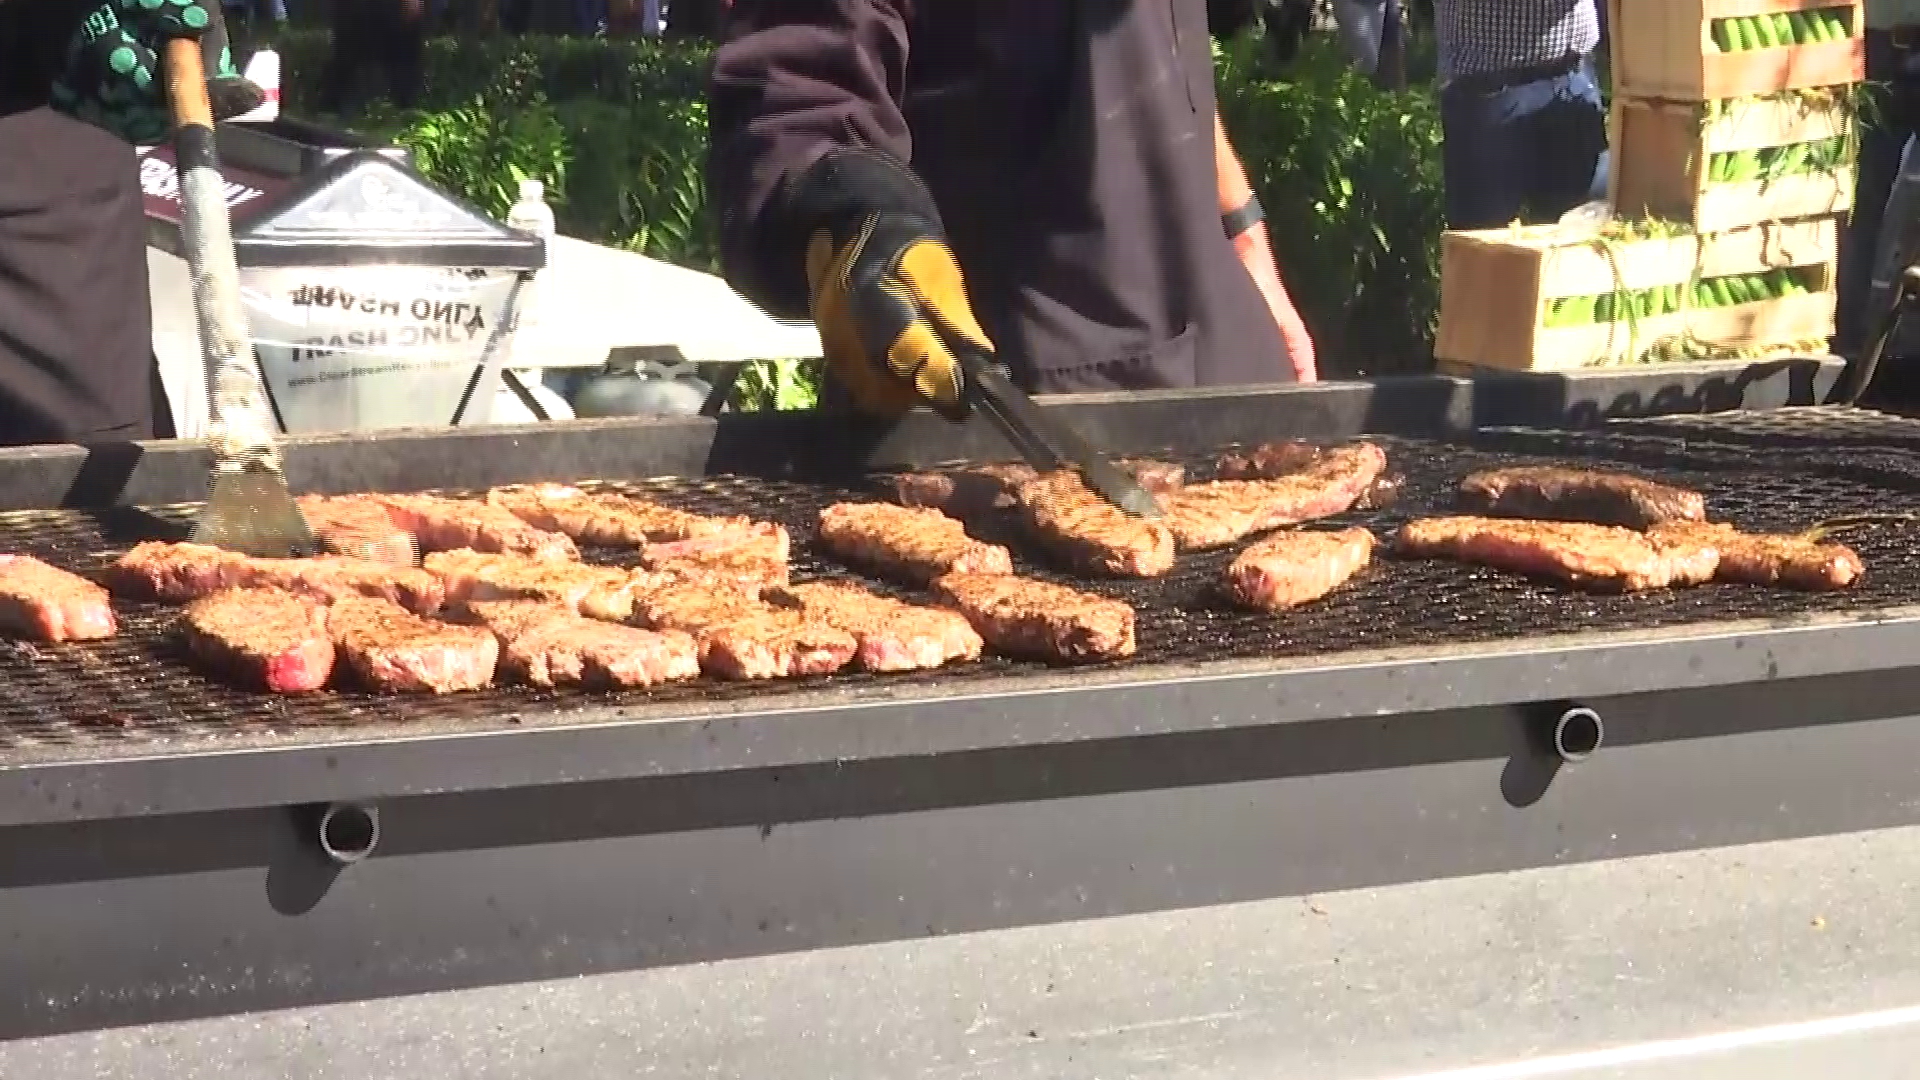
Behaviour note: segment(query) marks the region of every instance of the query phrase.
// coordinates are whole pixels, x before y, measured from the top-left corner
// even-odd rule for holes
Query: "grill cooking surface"
[[[988,691],[996,677],[1047,669],[994,657],[972,665],[909,675],[847,674],[816,679],[745,683],[697,682],[623,694],[545,693],[511,687],[439,698],[334,693],[291,699],[235,690],[191,670],[168,632],[176,609],[116,600],[124,632],[112,642],[58,646],[0,643],[0,765],[55,759],[564,723],[582,707],[717,700],[771,707],[794,689],[932,686]],[[1825,595],[1724,585],[1630,596],[1591,596],[1459,564],[1379,559],[1346,588],[1295,612],[1272,616],[1229,610],[1214,591],[1222,568],[1242,546],[1183,558],[1171,576],[1149,581],[1093,582],[1057,573],[1006,523],[975,520],[975,535],[1012,546],[1019,570],[1128,600],[1138,609],[1139,655],[1127,662],[1076,669],[1092,673],[1127,664],[1324,655],[1357,650],[1446,645],[1586,631],[1650,629],[1693,623],[1877,608],[1920,601],[1920,526],[1898,521],[1853,529],[1839,537],[1858,549],[1869,570],[1862,586]],[[1716,443],[1700,429],[1654,422],[1604,434],[1493,433],[1478,448],[1378,438],[1408,482],[1398,503],[1382,512],[1345,515],[1325,524],[1369,524],[1384,541],[1406,517],[1447,509],[1457,478],[1478,467],[1537,461],[1581,461],[1630,467],[1706,493],[1711,517],[1754,530],[1793,531],[1826,518],[1906,512],[1920,492],[1920,464],[1907,465],[1896,441],[1884,451],[1885,467],[1856,470],[1851,450],[1836,449],[1829,469],[1810,446],[1763,453],[1737,439]],[[780,520],[794,529],[794,580],[857,576],[822,555],[811,537],[815,511],[834,500],[872,497],[866,491],[736,477],[594,485],[653,497],[690,510]],[[137,539],[124,523],[67,511],[0,514],[0,551],[32,553],[92,576]],[[1173,455],[1205,479],[1215,454]],[[630,553],[588,549],[591,562],[631,561]],[[171,508],[165,515],[187,520],[192,508]]]

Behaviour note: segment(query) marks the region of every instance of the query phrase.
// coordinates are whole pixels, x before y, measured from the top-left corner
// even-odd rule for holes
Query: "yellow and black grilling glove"
[[[954,421],[966,417],[969,405],[966,379],[954,351],[971,348],[992,356],[992,347],[969,305],[960,268],[948,246],[932,198],[911,170],[883,156],[863,151],[838,151],[821,160],[796,186],[796,203],[810,221],[806,258],[811,310],[829,365],[861,408],[880,414],[897,414],[924,402]]]

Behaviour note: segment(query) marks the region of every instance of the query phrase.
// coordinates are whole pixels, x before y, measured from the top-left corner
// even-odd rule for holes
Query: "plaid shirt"
[[[1568,56],[1589,54],[1599,43],[1599,25],[1594,0],[1436,0],[1435,13],[1438,41],[1438,74],[1443,83],[1459,76],[1492,73],[1550,63]]]

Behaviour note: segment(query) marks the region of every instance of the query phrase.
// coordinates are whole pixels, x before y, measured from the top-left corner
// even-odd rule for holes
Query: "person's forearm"
[[[1224,214],[1238,210],[1252,198],[1253,192],[1245,170],[1230,142],[1224,125],[1217,111],[1214,118],[1214,137],[1218,194],[1220,210]]]
[[[1292,367],[1294,378],[1301,382],[1313,382],[1317,377],[1314,344],[1280,277],[1264,221],[1257,221],[1237,236],[1230,238],[1234,250],[1270,309],[1284,345],[1286,358]],[[1254,194],[1243,166],[1232,147],[1217,111],[1214,118],[1215,150],[1218,200],[1223,217],[1245,208]],[[1223,220],[1223,230],[1232,226]]]
[[[1223,215],[1239,211],[1254,198],[1254,193],[1243,165],[1232,146],[1217,110],[1214,121],[1214,134],[1218,201]],[[1242,235],[1231,238],[1237,251],[1244,257],[1250,253],[1262,253],[1270,264],[1274,261],[1264,220],[1249,226]]]

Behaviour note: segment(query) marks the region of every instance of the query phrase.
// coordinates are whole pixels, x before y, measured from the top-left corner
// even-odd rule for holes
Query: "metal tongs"
[[[166,82],[175,125],[174,147],[182,195],[182,240],[190,270],[200,339],[207,372],[210,413],[210,446],[214,457],[208,501],[193,529],[192,541],[258,556],[284,557],[314,555],[318,547],[288,488],[269,405],[247,329],[223,178],[217,164],[213,117],[199,42],[184,38],[168,42],[165,52]]]
[[[987,354],[947,335],[972,393],[974,401],[1029,464],[1042,473],[1067,468],[1077,471],[1088,488],[1116,507],[1135,517],[1156,518],[1163,514],[1157,500],[1128,473],[1111,462],[1070,428],[1045,416],[1026,393],[1015,386],[1002,367]]]

